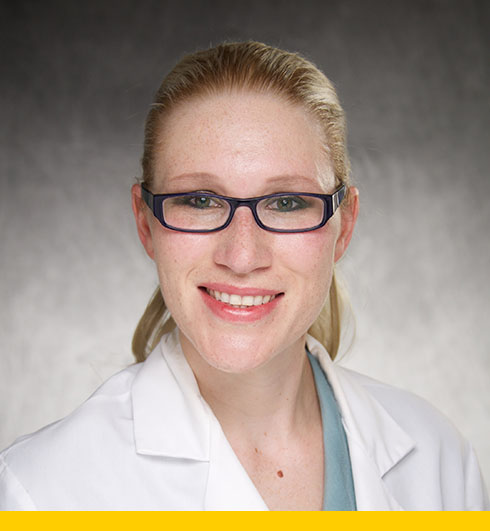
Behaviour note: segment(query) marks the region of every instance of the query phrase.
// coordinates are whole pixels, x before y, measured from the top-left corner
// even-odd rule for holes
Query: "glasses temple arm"
[[[146,189],[143,185],[140,185],[141,189],[141,196],[145,203],[147,204],[149,208],[153,210],[154,205],[153,204],[153,194]]]
[[[334,214],[335,212],[340,205],[345,196],[346,192],[346,188],[344,184],[342,187],[337,190],[333,195],[332,193],[332,208]]]

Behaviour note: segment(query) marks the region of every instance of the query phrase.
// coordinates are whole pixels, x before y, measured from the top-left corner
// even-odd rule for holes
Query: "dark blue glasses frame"
[[[207,233],[216,232],[225,229],[231,222],[235,212],[238,207],[245,206],[251,210],[258,226],[266,231],[282,233],[299,233],[312,231],[323,227],[334,214],[340,205],[345,196],[346,190],[345,184],[341,186],[332,194],[324,194],[296,192],[294,193],[279,193],[263,196],[251,198],[235,198],[204,192],[198,192],[200,197],[205,197],[214,198],[226,201],[230,206],[230,212],[225,223],[216,228],[206,230],[184,229],[178,228],[168,224],[164,219],[163,208],[163,199],[180,196],[195,196],[197,192],[164,194],[153,194],[143,185],[141,185],[142,197],[160,223],[165,227],[172,230],[189,233]],[[272,198],[285,196],[286,195],[299,195],[320,198],[324,204],[323,217],[320,223],[310,228],[292,230],[288,229],[279,229],[268,227],[262,223],[257,213],[257,205],[261,200]]]

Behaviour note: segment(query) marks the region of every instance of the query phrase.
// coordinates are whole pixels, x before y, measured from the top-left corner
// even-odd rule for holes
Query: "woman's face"
[[[198,357],[213,367],[228,372],[245,372],[261,366],[287,351],[295,352],[304,348],[305,334],[318,315],[328,294],[334,262],[342,255],[349,241],[356,215],[357,206],[336,213],[325,226],[312,232],[287,234],[268,232],[258,227],[249,208],[238,208],[230,225],[222,231],[206,234],[181,233],[164,228],[146,207],[139,202],[140,187],[136,184],[132,190],[139,235],[149,255],[155,261],[165,302],[180,330],[182,346],[188,358]],[[272,95],[243,92],[236,92],[196,99],[174,108],[165,123],[155,160],[155,175],[152,191],[156,193],[203,191],[240,198],[253,197],[280,192],[302,192],[331,193],[335,190],[333,173],[322,152],[319,130],[315,123],[303,110]],[[230,303],[215,300],[216,290],[231,297]],[[236,303],[251,302],[256,306],[239,307]],[[243,301],[233,296],[249,297]],[[322,172],[321,183],[318,174],[319,168]]]

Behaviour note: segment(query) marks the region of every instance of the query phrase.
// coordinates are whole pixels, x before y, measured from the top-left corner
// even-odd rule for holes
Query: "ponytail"
[[[176,326],[174,321],[166,307],[160,288],[157,287],[150,300],[142,316],[139,321],[133,336],[132,343],[132,351],[137,363],[145,360],[150,353],[156,346],[163,335],[171,331]]]
[[[334,270],[332,276],[331,284],[328,298],[319,315],[313,325],[309,328],[308,333],[320,342],[326,349],[333,361],[338,354],[341,340],[342,324],[344,312],[346,305],[346,299],[344,291],[337,278]]]

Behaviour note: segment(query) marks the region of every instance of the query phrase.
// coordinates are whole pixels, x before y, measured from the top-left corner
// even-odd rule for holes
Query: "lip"
[[[245,308],[238,308],[217,300],[206,292],[203,286],[199,291],[207,308],[217,317],[225,321],[233,323],[250,323],[261,320],[273,312],[282,300],[283,293],[266,290],[262,290],[256,289],[253,291],[248,288],[242,288],[242,292],[236,291],[236,287],[227,286],[226,289],[220,290],[229,293],[233,293],[243,295],[277,295],[274,299],[267,303],[256,306],[252,306]],[[211,289],[220,291],[218,287],[213,288],[209,285],[205,285]],[[223,284],[212,284],[215,286],[220,286],[223,288]]]
[[[241,287],[235,286],[219,283],[208,283],[198,286],[200,287],[209,289],[215,291],[224,292],[230,294],[236,294],[242,296],[248,296],[246,295],[255,296],[278,295],[283,292],[279,290],[275,290],[265,289],[254,287]]]

